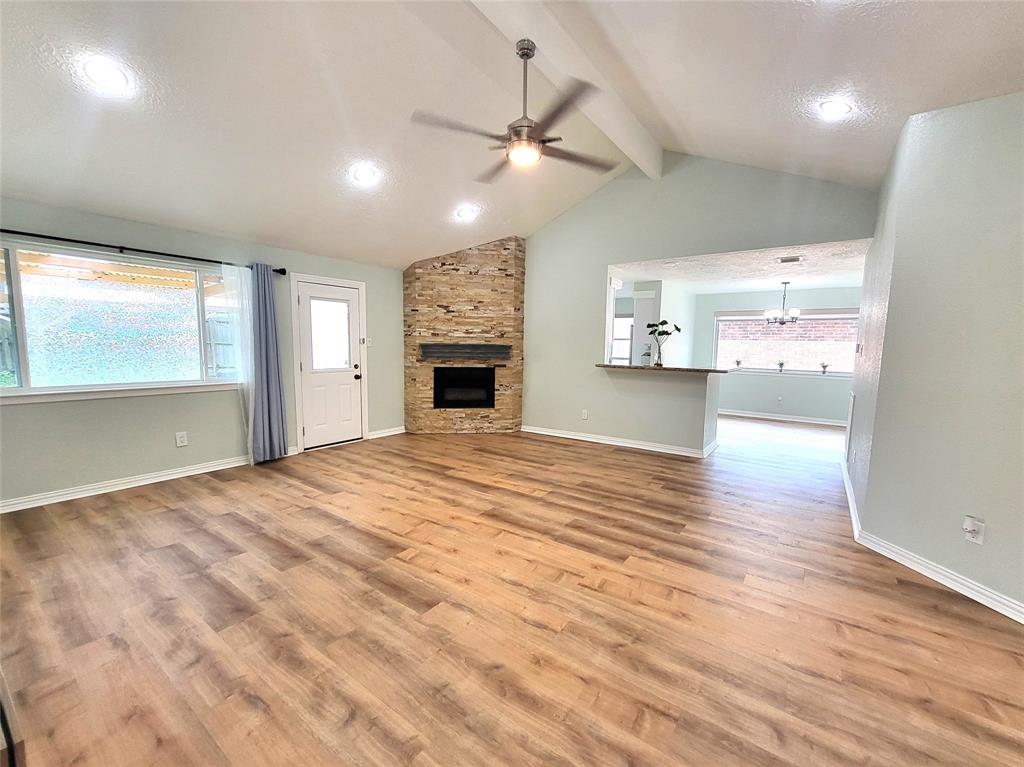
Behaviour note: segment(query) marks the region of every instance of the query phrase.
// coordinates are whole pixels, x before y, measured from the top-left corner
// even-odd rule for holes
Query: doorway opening
[[[609,265],[605,309],[606,345],[604,362],[611,365],[650,366],[661,360],[665,367],[719,370],[718,412],[725,435],[717,441],[724,445],[731,439],[786,450],[799,441],[810,452],[834,453],[837,433],[843,455],[842,437],[853,409],[853,372],[862,347],[860,309],[864,267],[870,238],[783,246],[765,249],[677,256]]]
[[[291,293],[296,436],[298,449],[302,451],[365,438],[368,432],[368,376],[366,354],[366,316],[365,283],[293,273],[291,277]]]

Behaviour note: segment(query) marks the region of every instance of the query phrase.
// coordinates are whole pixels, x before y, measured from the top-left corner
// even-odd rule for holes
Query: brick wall
[[[405,420],[406,430],[413,433],[479,432],[519,431],[522,421],[523,342],[523,303],[525,271],[525,243],[521,237],[509,237],[497,241],[414,263],[403,272],[404,320]],[[505,365],[496,369],[495,409],[433,409],[433,367],[485,365],[496,363]],[[490,361],[441,360],[422,361],[419,357],[420,343],[495,343],[511,345],[511,359]]]
[[[783,326],[769,325],[763,320],[719,320],[717,365],[731,367],[737,358],[743,361],[742,367],[775,369],[779,359],[786,360],[785,370],[820,370],[820,362],[828,362],[830,372],[852,372],[857,338],[857,318],[838,318],[818,319],[803,316],[797,323]]]

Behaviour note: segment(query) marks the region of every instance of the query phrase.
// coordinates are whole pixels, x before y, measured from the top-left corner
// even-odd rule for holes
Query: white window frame
[[[205,308],[202,286],[202,275],[215,271],[193,261],[162,259],[84,247],[80,248],[52,244],[44,241],[5,236],[0,242],[0,249],[4,250],[11,265],[10,298],[17,345],[19,386],[0,387],[0,405],[28,404],[42,402],[96,399],[238,389],[240,382],[207,378]],[[149,382],[115,384],[95,384],[54,387],[33,387],[31,383],[20,271],[18,267],[17,254],[18,249],[35,251],[72,258],[91,258],[141,266],[155,266],[195,272],[196,282],[196,308],[200,334],[198,354],[202,379]]]
[[[742,367],[738,369],[726,366],[734,374],[766,375],[815,376],[819,378],[851,378],[853,373],[849,371],[830,372],[824,377],[820,371],[797,369],[779,371],[774,368],[752,368]],[[719,320],[744,320],[765,322],[763,311],[716,311],[713,333],[712,364],[718,365]],[[836,309],[821,309],[801,310],[800,319],[810,318],[817,319],[854,319],[859,321],[859,308],[838,308]]]
[[[622,363],[616,363],[615,360],[620,360],[625,359],[625,365],[632,365],[631,355],[632,349],[633,337],[635,330],[635,318],[629,315],[625,315],[621,317],[613,315],[611,341],[609,345],[609,353],[608,364],[624,364]],[[628,319],[634,320],[631,326],[630,334],[629,338],[617,338],[614,334],[614,320],[619,319]],[[630,354],[627,358],[611,356],[614,348],[614,341],[628,340],[630,344]]]

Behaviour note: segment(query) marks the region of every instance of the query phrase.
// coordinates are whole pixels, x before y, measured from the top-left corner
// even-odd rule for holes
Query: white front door
[[[300,369],[304,447],[309,448],[362,437],[361,389],[362,384],[359,360],[359,291],[353,288],[298,282],[298,304],[300,319]]]

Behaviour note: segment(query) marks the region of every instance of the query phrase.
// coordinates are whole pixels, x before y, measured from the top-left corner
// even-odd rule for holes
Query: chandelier
[[[772,324],[785,325],[789,323],[796,323],[800,316],[800,310],[797,308],[786,309],[787,290],[789,281],[783,281],[783,290],[782,305],[781,309],[768,309],[764,311],[764,318],[769,325]]]

